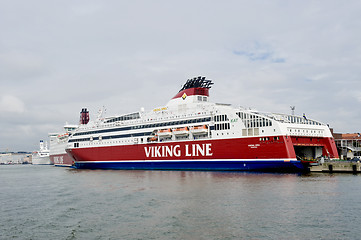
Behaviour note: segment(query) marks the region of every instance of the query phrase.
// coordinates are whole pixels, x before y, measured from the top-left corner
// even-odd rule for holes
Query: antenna
[[[293,117],[294,116],[295,108],[295,106],[290,106],[292,113]]]

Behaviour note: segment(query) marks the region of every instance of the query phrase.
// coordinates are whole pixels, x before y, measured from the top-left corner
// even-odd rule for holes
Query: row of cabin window
[[[152,132],[140,132],[142,133],[125,134],[121,135],[103,136],[87,138],[75,139],[71,139],[67,142],[80,142],[94,140],[104,140],[111,139],[124,138],[135,137],[146,136],[150,136]]]
[[[264,118],[257,118],[259,119],[247,120],[243,121],[245,122],[245,126],[248,128],[259,127],[265,127],[272,126],[272,121]]]
[[[251,114],[240,112],[235,113],[242,119],[244,120],[248,119],[246,120],[259,119],[264,119],[269,120],[261,116],[252,114]]]
[[[261,140],[259,141],[267,141],[271,139],[268,137],[264,137],[259,139]],[[275,141],[280,140],[280,138],[278,137],[273,137],[274,142]]]
[[[309,133],[322,133],[322,131],[320,130],[304,130],[303,128],[302,132],[305,133],[305,132],[307,133],[311,132]],[[302,131],[299,129],[289,129],[289,132],[293,133],[291,132],[297,132],[295,133],[300,132]]]
[[[74,136],[87,135],[92,134],[96,134],[109,132],[122,131],[137,129],[152,128],[167,126],[179,125],[184,124],[188,124],[206,122],[208,122],[212,119],[209,117],[205,118],[202,118],[185,120],[170,122],[159,123],[143,125],[139,125],[128,127],[117,128],[100,130],[96,131],[80,132],[74,134]]]
[[[235,113],[242,119],[244,123],[247,128],[259,127],[263,127],[272,126],[272,121],[263,117],[258,116],[250,114],[239,112]]]
[[[134,114],[125,115],[120,117],[114,118],[110,120],[106,121],[106,123],[114,122],[119,121],[129,120],[138,119],[140,118],[140,114],[138,113],[132,113]]]
[[[79,147],[79,142],[89,141],[98,140],[110,140],[120,138],[126,138],[144,136],[151,136],[151,132],[143,132],[145,133],[129,134],[120,135],[112,136],[107,136],[101,137],[103,136],[96,137],[77,139],[72,139],[68,141],[70,142],[74,142],[74,147]],[[189,137],[178,137],[178,141],[180,139],[186,139]],[[145,141],[147,142],[151,142],[148,137]],[[140,138],[140,143],[143,143],[143,138]],[[127,141],[121,141],[124,142],[130,142],[129,140]],[[199,139],[202,137],[198,137]],[[197,137],[193,138],[196,139],[196,138]],[[108,141],[107,143],[109,143]],[[119,141],[118,143],[120,143]]]
[[[230,123],[221,123],[219,124],[215,124],[215,130],[226,130],[230,129]]]
[[[228,119],[227,115],[216,115],[218,116],[214,116],[214,121],[217,122],[224,121],[228,121]]]
[[[310,120],[303,118],[295,116],[288,116],[287,119],[292,123],[306,124],[315,125],[320,125],[322,124],[315,121],[311,120]]]
[[[252,119],[257,117],[259,116],[254,116],[256,115],[240,112],[235,113],[242,119]]]

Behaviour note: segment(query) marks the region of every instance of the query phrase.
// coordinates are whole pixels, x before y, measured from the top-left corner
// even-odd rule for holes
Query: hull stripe
[[[303,172],[305,169],[302,163],[298,161],[285,161],[277,160],[275,161],[173,161],[163,162],[149,161],[103,162],[76,162],[74,167],[81,169],[83,168],[88,169],[108,169],[141,170],[196,170],[229,171],[251,171],[294,172]]]
[[[196,160],[180,160],[176,159],[178,160],[125,160],[105,161],[76,161],[78,163],[121,163],[125,162],[129,163],[138,162],[171,162],[169,163],[176,162],[226,162],[224,161],[231,162],[300,162],[295,159],[256,159],[258,160],[252,159],[216,159]]]

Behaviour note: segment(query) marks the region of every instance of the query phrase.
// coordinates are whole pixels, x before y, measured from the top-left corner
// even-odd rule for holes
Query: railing
[[[343,146],[350,150],[354,152],[357,152],[361,151],[361,147],[347,146]]]

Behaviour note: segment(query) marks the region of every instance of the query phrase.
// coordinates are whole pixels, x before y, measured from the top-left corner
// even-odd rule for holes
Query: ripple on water
[[[361,187],[361,176],[345,175],[311,174],[307,175],[287,174],[262,174],[229,172],[141,171],[92,171],[72,170],[64,168],[29,166],[13,166],[6,168],[0,166],[0,198],[1,202],[0,239],[357,239],[359,235]]]

